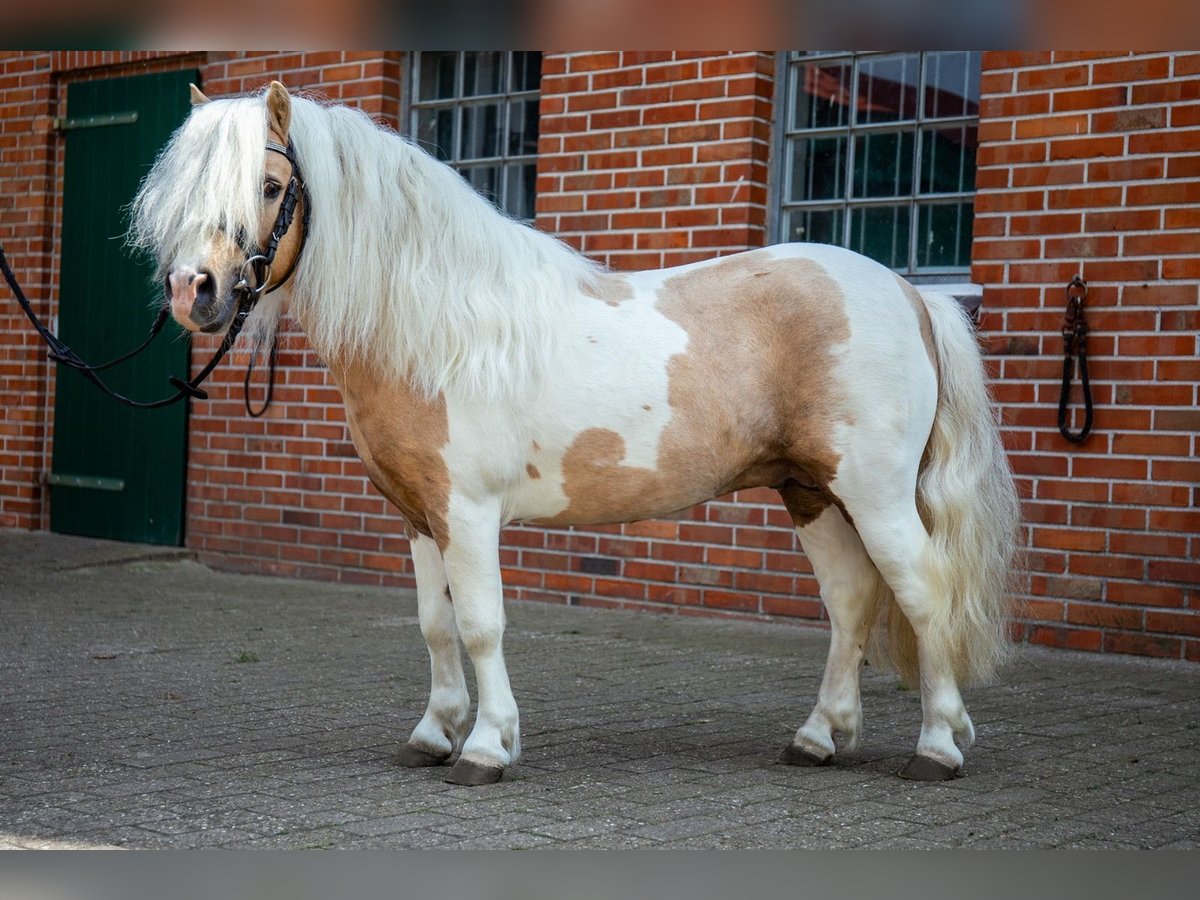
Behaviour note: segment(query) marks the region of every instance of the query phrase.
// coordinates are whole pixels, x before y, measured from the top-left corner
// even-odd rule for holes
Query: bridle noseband
[[[162,330],[169,316],[169,305],[161,309],[146,340],[133,350],[100,365],[89,365],[45,326],[37,316],[15,277],[0,246],[0,271],[27,317],[50,349],[48,358],[80,371],[86,378],[111,397],[129,406],[148,409],[166,406],[186,397],[207,399],[208,395],[200,386],[231,348],[259,297],[275,291],[289,280],[294,272],[306,243],[312,206],[291,141],[286,146],[268,139],[265,149],[284,155],[292,166],[292,174],[266,246],[261,252],[248,255],[239,272],[239,277],[232,290],[237,300],[237,308],[220,346],[202,370],[190,382],[171,375],[167,382],[177,390],[173,396],[152,402],[135,401],[110,389],[96,373],[131,358],[146,348]],[[302,196],[304,201],[303,232],[300,245],[287,272],[274,286],[267,288],[278,247],[294,221],[296,206]],[[252,416],[260,416],[271,401],[277,352],[274,339],[269,352],[271,376],[264,405],[257,411],[252,410],[249,399],[249,383],[253,368],[253,356],[246,377],[246,408]],[[248,278],[252,273],[256,284],[251,285]]]

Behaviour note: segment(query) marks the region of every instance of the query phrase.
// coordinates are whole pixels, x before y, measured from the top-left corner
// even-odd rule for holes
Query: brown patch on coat
[[[581,288],[582,292],[587,296],[600,300],[611,306],[617,306],[622,302],[633,298],[634,292],[632,286],[625,276],[614,273],[602,273],[589,281],[585,281]]]
[[[928,309],[918,290],[906,280],[898,275],[894,275],[917,317],[920,333],[935,374],[939,371],[931,319]]]
[[[384,380],[364,366],[331,363],[330,368],[342,391],[351,438],[373,484],[403,515],[413,530],[434,539],[443,552],[449,544],[448,513],[451,489],[449,473],[440,451],[449,440],[448,418],[444,398],[426,399],[405,383]]]
[[[616,522],[671,513],[731,491],[754,486],[771,486],[808,499],[797,507],[798,525],[834,501],[827,491],[841,459],[831,446],[836,423],[847,420],[834,374],[833,348],[849,339],[850,331],[839,286],[817,262],[800,259],[774,259],[764,252],[749,252],[666,280],[658,293],[657,309],[688,332],[688,350],[668,360],[670,420],[660,438],[655,469],[625,466],[625,438],[610,429],[589,429],[579,434],[563,456],[563,478],[569,507],[549,521],[559,525]],[[790,485],[811,486],[811,494],[798,494]]]
[[[528,476],[532,479],[540,479],[541,477],[540,471],[531,463],[526,464],[526,469]]]

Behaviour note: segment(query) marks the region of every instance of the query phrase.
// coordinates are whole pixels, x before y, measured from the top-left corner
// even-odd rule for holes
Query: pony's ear
[[[202,105],[211,101],[194,83],[189,83],[191,106],[197,106]]]
[[[272,81],[266,95],[266,102],[268,113],[268,121],[271,128],[279,134],[285,141],[288,137],[291,113],[291,105],[290,96],[285,86],[278,81]]]

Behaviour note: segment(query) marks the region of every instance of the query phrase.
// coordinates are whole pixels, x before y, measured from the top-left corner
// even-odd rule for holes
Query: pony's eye
[[[279,183],[272,181],[268,181],[264,183],[263,190],[263,195],[265,199],[271,200],[277,197],[281,190],[281,186]]]

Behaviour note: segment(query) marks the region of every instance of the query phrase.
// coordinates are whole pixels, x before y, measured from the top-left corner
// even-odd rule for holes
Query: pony
[[[957,775],[975,732],[959,687],[991,678],[1005,655],[1018,506],[971,323],[954,300],[918,290],[889,269],[849,250],[815,243],[779,245],[664,270],[627,273],[607,270],[555,239],[501,214],[450,168],[356,110],[295,95],[276,81],[255,96],[210,100],[193,87],[193,110],[160,154],[132,204],[131,242],[154,253],[174,317],[185,329],[220,332],[233,317],[235,286],[276,222],[284,184],[303,179],[302,207],[276,247],[274,294],[263,293],[246,326],[257,341],[272,336],[284,301],[340,387],[351,437],[370,479],[407,520],[416,577],[420,627],[432,662],[428,704],[396,760],[404,766],[452,765],[446,780],[468,786],[496,782],[520,753],[519,716],[501,648],[505,621],[498,547],[501,527],[513,522],[571,525],[624,522],[670,514],[738,489],[764,485],[778,490],[815,573],[831,627],[828,659],[814,708],[781,755],[785,764],[822,765],[857,745],[862,729],[860,674],[865,661],[891,666],[921,691],[922,723],[914,754],[899,775],[936,781]],[[478,705],[472,724],[462,648],[477,674]]]

